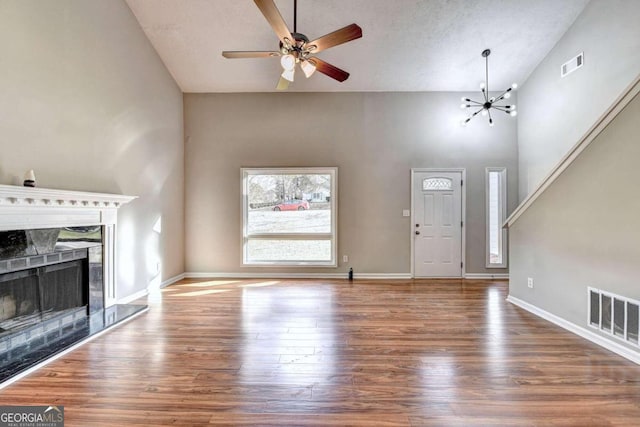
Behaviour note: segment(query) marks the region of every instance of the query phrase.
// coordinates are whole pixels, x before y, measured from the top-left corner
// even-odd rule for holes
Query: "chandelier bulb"
[[[461,101],[464,102],[469,100],[467,98],[463,96],[462,98],[461,96]]]
[[[480,89],[482,90],[486,89],[484,88],[486,87],[484,82],[482,83],[480,83]]]
[[[513,83],[511,87],[513,88],[511,89],[515,89],[513,90],[517,89],[518,86],[517,83]]]
[[[482,116],[486,116],[488,114],[488,110],[487,109],[483,109],[481,112]]]
[[[506,93],[502,96],[506,99],[509,99],[511,97],[511,93],[509,92]]]
[[[511,114],[509,115],[513,117],[517,116],[517,111],[513,110],[508,114]]]
[[[492,119],[489,119],[489,126],[492,127],[494,126],[494,123]]]
[[[492,103],[495,102],[495,97],[492,97],[488,100]]]
[[[461,104],[460,107],[461,109],[468,108],[468,105],[466,104]]]

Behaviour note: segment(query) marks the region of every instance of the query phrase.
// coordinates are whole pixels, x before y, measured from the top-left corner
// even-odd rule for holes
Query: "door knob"
[[[415,233],[417,235],[421,234],[419,233],[421,232],[416,230]]]

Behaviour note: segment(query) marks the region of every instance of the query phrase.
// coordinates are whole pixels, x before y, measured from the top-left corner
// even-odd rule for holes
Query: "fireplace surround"
[[[116,241],[117,209],[136,198],[131,196],[0,185],[0,387],[8,383],[59,353],[122,321],[146,310],[146,306],[117,304],[115,280],[116,274]]]

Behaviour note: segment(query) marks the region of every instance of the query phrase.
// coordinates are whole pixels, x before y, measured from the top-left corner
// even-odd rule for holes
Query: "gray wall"
[[[157,264],[162,261],[161,272],[163,279],[184,272],[183,231],[183,132],[182,95],[123,0],[64,0],[50,1],[28,0],[1,0],[0,7],[0,184],[20,184],[25,170],[34,169],[39,187],[138,195],[139,199],[120,209],[118,238],[120,271],[117,280],[118,297],[124,297],[146,288],[150,282],[158,280]],[[162,231],[159,235],[151,229],[162,216]]]
[[[636,97],[581,155],[514,224],[510,229],[511,247],[510,294],[582,327],[587,327],[587,287],[590,286],[640,300],[638,281],[640,275],[640,201],[637,188],[637,172],[640,147],[638,140],[640,133],[640,95]],[[534,278],[534,289],[527,288],[527,277]]]
[[[475,119],[466,128],[460,127],[459,93],[280,93],[276,94],[185,94],[186,234],[186,271],[191,272],[257,273],[262,272],[311,272],[330,273],[347,271],[348,267],[340,263],[339,269],[265,269],[241,267],[241,224],[240,167],[335,166],[339,168],[338,246],[339,260],[346,253],[356,273],[410,273],[410,219],[402,216],[402,210],[410,208],[410,168],[415,167],[461,167],[467,169],[467,251],[466,264],[468,273],[505,273],[499,269],[485,269],[485,213],[484,168],[488,166],[504,166],[508,167],[509,212],[517,202],[517,156],[515,119],[498,117],[493,128],[488,127],[484,117]]]
[[[524,199],[577,142],[640,72],[640,0],[592,0],[563,37],[539,65],[519,90],[518,142],[519,156],[519,199]],[[566,77],[560,78],[560,65],[584,51],[584,66]]]

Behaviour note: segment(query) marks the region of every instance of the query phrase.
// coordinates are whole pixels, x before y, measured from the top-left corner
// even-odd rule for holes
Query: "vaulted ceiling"
[[[306,80],[300,72],[288,91],[474,91],[484,79],[485,65],[480,53],[487,47],[492,51],[489,61],[490,85],[496,89],[508,87],[513,82],[522,83],[564,34],[590,0],[298,0],[297,31],[313,39],[355,22],[363,29],[363,38],[320,52],[318,57],[351,73],[347,81],[339,83],[319,73]],[[282,69],[277,58],[255,59],[225,59],[221,55],[222,50],[278,50],[278,38],[252,0],[126,0],[149,39],[179,85],[184,92],[273,92]],[[289,28],[293,31],[293,0],[274,0]]]

